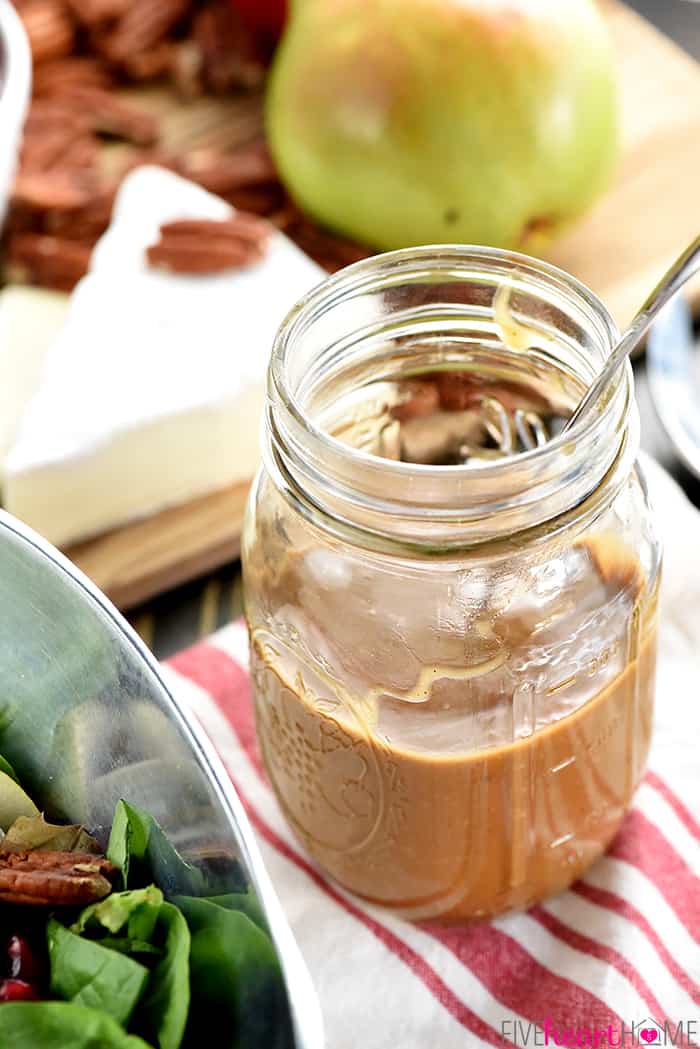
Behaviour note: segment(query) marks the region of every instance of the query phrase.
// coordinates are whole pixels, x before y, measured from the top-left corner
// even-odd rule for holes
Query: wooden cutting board
[[[243,483],[136,522],[67,549],[65,554],[122,610],[130,609],[157,594],[211,571],[239,557],[242,525],[249,484]]]
[[[619,324],[625,324],[676,255],[700,230],[700,66],[677,46],[617,0],[599,0],[609,22],[619,60],[622,137],[622,155],[613,185],[588,215],[556,242],[546,257],[584,281],[608,304]],[[122,610],[130,608],[161,592],[211,570],[238,556],[247,485],[239,486],[164,512],[65,551]],[[254,100],[200,100],[189,107],[177,107],[155,92],[148,103],[166,117],[165,142],[173,148],[195,140],[202,145],[226,142],[229,137],[254,131],[260,124],[259,104]],[[700,284],[691,289],[695,303],[700,306]]]

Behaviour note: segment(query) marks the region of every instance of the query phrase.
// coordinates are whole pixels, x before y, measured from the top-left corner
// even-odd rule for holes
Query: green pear
[[[531,249],[586,209],[607,183],[616,155],[616,99],[613,57],[606,27],[594,0],[296,0],[271,72],[266,101],[267,135],[281,178],[299,205],[319,222],[343,234],[384,250],[445,241]]]

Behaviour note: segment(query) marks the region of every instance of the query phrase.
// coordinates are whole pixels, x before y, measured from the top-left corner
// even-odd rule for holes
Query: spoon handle
[[[567,431],[590,409],[597,403],[604,393],[611,379],[625,360],[641,341],[659,312],[684,284],[689,279],[700,270],[700,235],[688,247],[672,265],[649,295],[620,339],[604,366],[591,385],[567,422],[563,432]]]

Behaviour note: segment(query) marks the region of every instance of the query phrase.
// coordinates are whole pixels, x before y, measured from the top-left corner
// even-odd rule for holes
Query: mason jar
[[[608,355],[619,333],[603,304],[574,278],[538,260],[490,249],[439,247],[394,252],[352,265],[311,292],[288,316],[276,338],[269,371],[262,465],[251,493],[242,547],[257,734],[267,775],[292,829],[316,862],[345,888],[412,919],[466,920],[532,904],[569,886],[603,852],[617,830],[644,769],[652,727],[660,550],[638,461],[639,425],[630,366],[621,369],[601,403],[563,434],[563,423]],[[515,417],[529,426],[529,441],[519,443]]]

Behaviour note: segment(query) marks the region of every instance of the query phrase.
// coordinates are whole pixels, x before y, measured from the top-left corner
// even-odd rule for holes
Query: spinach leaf
[[[229,910],[240,911],[245,914],[262,930],[267,933],[269,931],[262,907],[253,889],[249,888],[246,893],[231,893],[214,896],[202,897],[207,901]]]
[[[16,782],[19,783],[18,777],[10,762],[0,754],[0,771],[4,772],[7,775]]]
[[[104,899],[90,905],[81,912],[78,919],[71,927],[71,931],[80,934],[86,931],[90,933],[102,933],[106,930],[113,934],[120,932],[126,924],[128,936],[134,939],[150,941],[157,919],[160,907],[163,902],[163,894],[156,886],[151,885],[144,888],[116,893],[112,893]]]
[[[47,937],[50,966],[50,985],[52,993],[65,1000],[104,1011],[123,1025],[127,1023],[149,979],[148,969],[131,958],[102,946],[97,942],[77,936],[54,919],[50,919],[47,926]]]
[[[124,886],[128,887],[132,852],[137,860],[145,856],[148,843],[148,836],[142,821],[135,816],[136,809],[132,820],[131,815],[131,807],[121,799],[116,806],[106,854],[108,859],[121,870]]]
[[[162,892],[155,886],[151,885],[144,888],[115,893],[83,910],[69,933],[99,938],[82,941],[119,957],[140,954],[151,969],[145,988],[141,987],[139,1004],[133,1017],[134,1026],[148,1035],[160,1049],[178,1049],[184,1033],[189,1007],[189,962],[190,934],[184,917],[176,907],[164,901]]]
[[[119,1024],[104,1012],[67,1002],[20,1002],[0,1004],[0,1023],[2,1031],[2,1045],[8,1049],[149,1049],[147,1043],[135,1036],[127,1034]]]
[[[217,1030],[222,1049],[258,1049],[262,1046],[280,1049],[292,1046],[291,1026],[285,989],[276,953],[268,935],[244,913],[227,909],[209,900],[179,897],[175,900],[186,918],[192,935],[190,955],[190,979],[192,1002],[184,1046],[193,1049],[200,1047],[202,1030]]]
[[[147,989],[134,1018],[134,1027],[145,1035],[161,1049],[179,1049],[186,1026],[190,1002],[190,971],[189,967],[190,933],[184,917],[178,908],[164,901],[160,907],[153,937],[156,946],[162,949],[162,956],[151,972]]]
[[[156,880],[166,895],[184,891],[196,895],[205,891],[205,881],[200,871],[186,863],[170,843],[157,821],[147,813],[121,799],[116,807],[106,856],[122,871],[125,888],[141,888]]]

